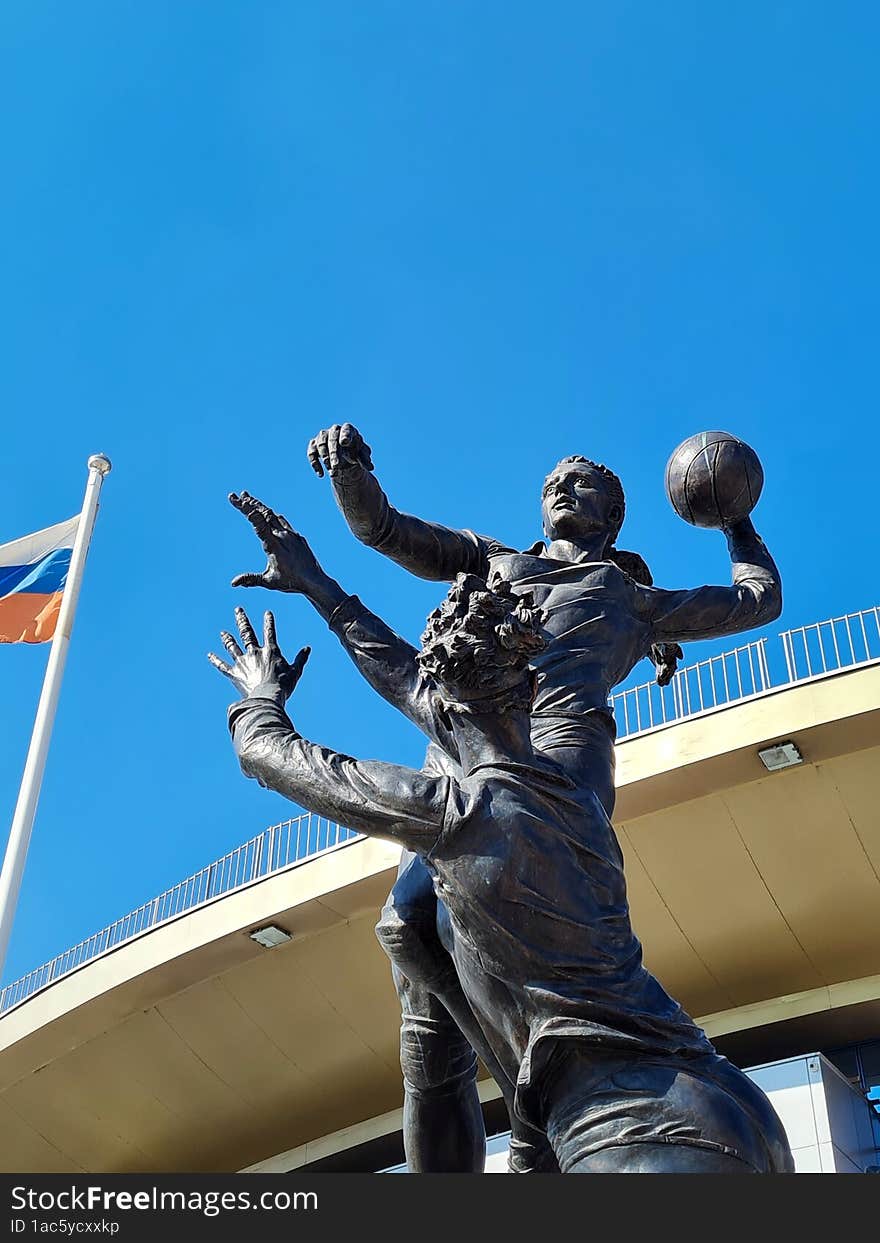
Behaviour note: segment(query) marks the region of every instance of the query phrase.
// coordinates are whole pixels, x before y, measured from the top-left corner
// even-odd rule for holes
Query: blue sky
[[[68,517],[80,507],[87,455],[101,449],[113,458],[80,606],[6,978],[13,979],[285,815],[290,806],[241,777],[224,732],[228,689],[204,658],[243,599],[260,615],[270,598],[229,589],[233,573],[263,567],[258,546],[225,494],[245,487],[286,512],[336,576],[414,640],[439,594],[355,542],[304,458],[307,438],[333,421],[354,421],[372,444],[377,473],[398,507],[525,545],[540,535],[540,481],[559,456],[579,451],[614,466],[628,490],[622,546],[640,550],[665,587],[729,578],[723,537],[685,526],[665,501],[662,476],[669,451],[689,433],[721,426],[752,442],[764,462],[767,485],[754,519],[784,571],[785,615],[772,631],[876,603],[878,188],[875,83],[880,11],[874,3],[527,3],[389,2],[224,3],[6,0],[1,20],[2,193],[0,204],[3,460],[0,543]],[[281,643],[315,649],[292,709],[305,734],[349,753],[420,763],[422,740],[364,687],[303,600],[276,597]],[[0,823],[10,822],[48,648],[0,648]]]

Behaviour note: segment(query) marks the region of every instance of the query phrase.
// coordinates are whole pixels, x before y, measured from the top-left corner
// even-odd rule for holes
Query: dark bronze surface
[[[405,1090],[404,1141],[411,1170],[481,1170],[485,1140],[475,1087],[476,1051],[499,1082],[512,1118],[511,1168],[519,1172],[677,1171],[774,1172],[792,1168],[784,1132],[764,1095],[724,1058],[644,967],[629,916],[620,850],[610,821],[614,799],[614,724],[607,697],[643,656],[654,659],[661,683],[669,679],[684,641],[739,632],[775,619],[782,605],[779,572],[745,512],[723,525],[732,565],[732,585],[668,591],[654,587],[642,557],[615,547],[626,509],[623,488],[613,472],[582,457],[565,458],[548,475],[542,495],[543,540],[521,552],[490,538],[429,523],[394,510],[374,477],[371,452],[356,429],[347,424],[322,431],[308,446],[315,473],[329,474],[338,505],[355,536],[421,577],[454,583],[415,651],[323,571],[303,538],[280,516],[245,492],[229,499],[251,522],[268,557],[264,572],[239,576],[234,584],[302,593],[330,625],[367,681],[420,727],[430,742],[422,771],[344,757],[301,738],[283,709],[308,657],[306,649],[289,665],[279,651],[270,614],[262,646],[239,610],[241,644],[223,635],[232,665],[213,659],[244,696],[230,711],[230,726],[244,772],[302,805],[363,832],[399,842],[407,852],[376,931],[391,963],[402,1004],[401,1055]],[[673,471],[670,495],[690,504],[690,522],[742,506],[742,471],[757,479],[747,447],[719,432],[710,444],[711,503],[692,486],[706,460],[678,485]],[[673,454],[673,461],[694,461],[693,446]]]

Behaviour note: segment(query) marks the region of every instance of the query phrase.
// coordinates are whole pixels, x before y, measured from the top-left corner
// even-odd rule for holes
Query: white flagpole
[[[5,962],[51,737],[74,617],[85,565],[98,508],[99,496],[104,477],[111,471],[111,463],[105,455],[97,454],[88,459],[89,475],[58,618],[48,660],[33,730],[0,878],[0,974]]]

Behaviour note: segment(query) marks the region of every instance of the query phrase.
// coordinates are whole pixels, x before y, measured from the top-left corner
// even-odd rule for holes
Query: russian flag
[[[78,516],[0,547],[0,643],[39,643],[51,640],[55,631],[79,520]]]

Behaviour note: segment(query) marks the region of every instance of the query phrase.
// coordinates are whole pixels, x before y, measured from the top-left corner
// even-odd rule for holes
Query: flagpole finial
[[[95,469],[105,476],[111,471],[112,465],[109,458],[102,454],[96,454],[89,457],[87,465],[91,469]]]

